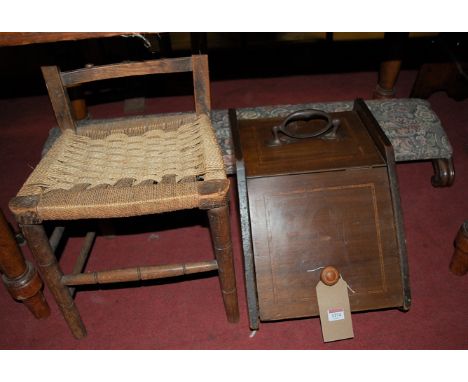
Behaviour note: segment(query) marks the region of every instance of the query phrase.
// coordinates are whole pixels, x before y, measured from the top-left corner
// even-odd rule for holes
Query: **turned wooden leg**
[[[378,83],[374,92],[373,97],[375,99],[386,99],[395,97],[395,85],[399,75],[402,61],[400,60],[390,60],[388,61],[383,61],[380,66]]]
[[[0,270],[2,274],[2,281],[13,298],[23,303],[37,319],[47,318],[50,314],[50,308],[46,301],[42,292],[42,281],[40,277],[32,263],[26,261],[4,216],[0,209]]]
[[[407,32],[392,32],[384,34],[383,48],[384,52],[379,71],[378,82],[374,91],[373,96],[374,99],[386,99],[395,97],[395,85],[399,75],[405,46],[409,35]]]
[[[434,174],[431,179],[431,182],[434,187],[448,187],[452,185],[454,181],[455,177],[455,172],[452,158],[440,158],[432,160],[434,170]]]
[[[456,275],[462,276],[468,272],[468,221],[465,221],[463,225],[460,228],[454,242],[455,250],[452,257],[450,264],[450,271]]]
[[[86,330],[67,286],[64,285],[61,280],[63,275],[49,242],[49,241],[42,224],[32,225],[27,224],[22,226],[22,230],[46,284],[52,293],[56,302],[60,309],[67,323],[75,338],[80,339],[86,336]]]
[[[239,321],[239,312],[237,292],[234,266],[234,262],[232,254],[232,247],[230,227],[229,212],[228,205],[208,210],[208,214],[210,225],[212,241],[218,266],[219,278],[221,286],[222,295],[228,321],[234,323]]]
[[[82,120],[88,118],[88,111],[85,98],[84,97],[83,90],[80,85],[76,85],[76,86],[68,88],[72,113],[75,120]]]

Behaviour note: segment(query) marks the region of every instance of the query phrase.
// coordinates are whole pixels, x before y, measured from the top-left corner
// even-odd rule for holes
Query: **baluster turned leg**
[[[0,270],[3,275],[2,279],[7,289],[13,298],[23,303],[37,319],[49,317],[50,313],[50,308],[46,301],[42,292],[42,281],[32,263],[25,261],[24,257],[4,216],[0,209]]]
[[[402,60],[390,60],[382,62],[380,66],[378,83],[374,92],[373,97],[375,99],[390,99],[395,97],[395,85],[397,81],[401,66]]]
[[[80,339],[86,336],[86,330],[74,302],[69,290],[61,281],[63,274],[59,266],[44,229],[42,225],[39,224],[35,225],[22,225],[22,230],[43,277],[44,281],[52,293],[67,323],[75,338]]]
[[[228,321],[234,323],[239,321],[239,312],[237,292],[234,266],[234,262],[232,254],[232,247],[230,227],[229,212],[228,205],[208,210],[208,214],[214,250],[218,265],[219,278],[221,286],[222,295]]]
[[[392,32],[390,33],[385,33],[383,42],[384,52],[384,56],[381,63],[379,73],[378,83],[374,92],[373,97],[375,99],[387,99],[395,97],[395,86],[400,70],[404,51],[404,47],[410,34],[406,32]]]

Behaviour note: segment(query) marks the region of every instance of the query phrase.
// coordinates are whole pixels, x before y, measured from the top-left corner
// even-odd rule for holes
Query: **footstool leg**
[[[234,323],[239,321],[239,311],[234,265],[232,253],[232,247],[230,227],[229,210],[228,205],[208,210],[208,214],[210,225],[212,241],[218,266],[218,270],[223,300],[228,321]]]
[[[86,330],[67,286],[63,285],[61,281],[63,274],[55,257],[44,229],[40,223],[36,225],[22,225],[22,230],[38,266],[45,283],[53,294],[54,298],[75,338],[80,339],[86,336]]]
[[[434,174],[431,179],[431,182],[434,187],[448,187],[452,185],[454,181],[455,175],[454,167],[452,158],[440,158],[432,160],[434,170]]]

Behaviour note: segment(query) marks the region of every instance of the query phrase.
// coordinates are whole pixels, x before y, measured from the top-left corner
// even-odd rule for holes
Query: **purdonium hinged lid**
[[[335,267],[352,290],[349,297],[352,311],[358,311],[397,307],[406,310],[411,306],[405,243],[393,151],[390,143],[363,101],[357,99],[352,111],[327,114],[319,111],[303,110],[284,118],[237,120],[234,111],[229,112],[236,150],[237,173],[250,326],[253,330],[258,328],[259,320],[266,321],[319,315],[315,289],[320,277],[320,269],[330,265]]]

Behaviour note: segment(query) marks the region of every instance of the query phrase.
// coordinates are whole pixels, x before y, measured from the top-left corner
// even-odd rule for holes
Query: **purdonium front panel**
[[[250,240],[252,251],[252,270],[247,266],[248,256],[246,252],[246,272],[252,272],[256,293],[248,293],[251,305],[256,303],[260,320],[272,320],[319,315],[315,289],[322,267],[330,265],[335,266],[351,288],[350,303],[352,311],[357,311],[396,307],[408,309],[410,301],[407,272],[406,253],[392,149],[390,144],[363,103],[357,101],[352,112],[332,113],[331,118],[340,120],[337,130],[323,138],[298,138],[303,132],[284,137],[272,144],[272,129],[282,123],[282,119],[242,120],[237,122],[240,148],[238,182],[246,188],[243,204],[247,206],[251,237],[242,240]],[[296,129],[320,130],[322,122],[311,121]],[[249,309],[250,314],[256,309]]]

